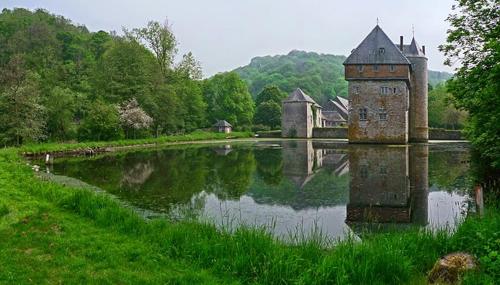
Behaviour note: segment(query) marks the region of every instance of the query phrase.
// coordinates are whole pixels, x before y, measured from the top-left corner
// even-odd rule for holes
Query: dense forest
[[[201,128],[210,127],[216,119],[227,119],[237,128],[248,128],[252,123],[254,106],[246,85],[235,73],[219,74],[210,79],[202,80],[201,66],[191,53],[184,54],[179,62],[173,62],[177,55],[177,41],[168,23],[149,22],[146,27],[123,31],[123,36],[102,31],[91,32],[84,26],[74,24],[69,20],[41,9],[34,11],[23,9],[4,9],[0,15],[0,96],[0,142],[3,146],[37,141],[106,140],[188,132]]]
[[[321,54],[294,50],[286,55],[282,55],[258,57],[253,58],[249,64],[234,70],[248,83],[250,91],[255,98],[266,86],[275,85],[287,93],[291,93],[295,88],[300,87],[320,104],[324,104],[327,100],[337,96],[347,97],[347,83],[344,79],[344,70],[343,63],[347,57],[341,55]],[[429,83],[432,87],[444,82],[452,77],[452,74],[445,72],[429,71]]]

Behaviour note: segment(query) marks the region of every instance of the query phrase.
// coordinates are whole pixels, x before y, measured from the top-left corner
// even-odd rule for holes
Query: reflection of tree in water
[[[269,185],[279,185],[283,178],[283,159],[281,149],[265,148],[260,149],[256,149],[254,152],[257,168],[257,173],[264,182]]]
[[[255,170],[255,160],[251,149],[239,148],[224,156],[217,155],[212,153],[210,161],[209,174],[207,177],[206,190],[223,199],[237,199],[247,191],[251,182],[252,174]]]
[[[459,145],[455,147],[448,147],[446,148],[434,146],[431,150],[431,154],[429,157],[429,184],[436,187],[440,190],[451,191],[467,191],[467,188],[470,188],[470,171],[469,173],[470,165],[469,161],[470,159],[470,154],[468,148]]]
[[[122,179],[120,184],[123,186],[132,187],[137,186],[138,189],[142,184],[144,184],[149,177],[150,177],[154,170],[152,163],[150,161],[138,162],[130,166],[125,166]]]

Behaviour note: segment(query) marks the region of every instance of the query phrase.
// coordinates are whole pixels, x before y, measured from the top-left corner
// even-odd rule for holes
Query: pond
[[[231,230],[241,225],[264,227],[278,237],[288,239],[299,236],[305,237],[318,233],[332,239],[341,239],[349,235],[358,236],[367,228],[376,231],[390,228],[403,229],[416,226],[433,229],[446,228],[451,230],[465,217],[470,201],[467,195],[469,188],[469,147],[462,143],[437,143],[401,146],[375,145],[354,145],[341,142],[321,140],[262,140],[221,144],[193,144],[109,154],[90,158],[58,158],[48,170],[54,174],[72,177],[105,190],[129,205],[153,215],[165,215],[174,219],[196,219],[213,223],[219,227]]]

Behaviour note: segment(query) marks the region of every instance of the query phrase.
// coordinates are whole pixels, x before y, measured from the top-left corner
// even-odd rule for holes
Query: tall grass
[[[455,234],[444,232],[433,233],[425,230],[413,229],[403,232],[389,232],[363,236],[362,242],[352,239],[340,242],[331,248],[325,248],[321,239],[303,240],[294,244],[285,244],[275,239],[264,229],[239,228],[233,232],[221,230],[212,225],[189,221],[174,223],[164,219],[145,221],[131,210],[120,206],[116,201],[105,195],[81,189],[73,189],[50,182],[38,180],[18,155],[16,150],[0,150],[0,183],[10,185],[11,191],[24,191],[37,198],[49,202],[57,208],[91,221],[96,225],[155,246],[158,250],[157,254],[204,268],[217,275],[230,278],[241,283],[284,284],[404,284],[419,280],[423,280],[437,258],[452,251],[469,251],[476,255],[482,263],[481,270],[466,277],[466,283],[480,282],[487,284],[498,281],[499,268],[497,259],[488,256],[500,247],[499,231],[500,227],[500,215],[498,209],[492,209],[482,218],[470,217],[460,226]]]

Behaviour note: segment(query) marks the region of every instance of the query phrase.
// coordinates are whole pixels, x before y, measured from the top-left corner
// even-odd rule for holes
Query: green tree
[[[467,116],[467,112],[455,108],[452,101],[452,95],[448,93],[445,84],[439,84],[429,92],[428,102],[428,106],[429,126],[436,128],[449,128],[454,129],[463,127]]]
[[[88,113],[78,131],[80,140],[93,140],[97,141],[106,140],[113,140],[123,138],[123,131],[121,128],[121,124],[117,106],[116,105],[108,104],[98,98],[92,104]]]
[[[254,123],[268,126],[274,129],[281,125],[281,106],[275,102],[270,100],[262,103],[257,106],[255,115],[254,119]]]
[[[45,105],[47,109],[47,133],[50,138],[62,140],[72,139],[76,137],[76,127],[74,123],[74,117],[76,104],[75,103],[76,94],[72,90],[55,87],[46,99]]]
[[[102,56],[95,73],[95,83],[96,94],[98,94],[108,102],[117,103],[118,104],[136,97],[139,102],[142,102],[154,89],[159,84],[154,56],[145,48],[137,42],[133,40],[117,39],[113,43]]]
[[[245,82],[241,79],[237,73],[231,72],[218,74],[209,79],[205,80],[204,87],[204,94],[208,109],[208,118],[211,124],[212,123],[219,119],[223,119],[235,126],[242,127],[251,125],[254,113],[254,104]]]
[[[23,62],[21,58],[17,56],[10,61],[8,66],[2,73],[0,77],[0,82],[2,86],[0,90],[0,139],[3,145],[19,145],[28,141],[37,141],[45,137],[44,133],[45,119],[45,109],[40,103],[40,98],[39,87],[40,77],[37,73],[26,72],[23,68]]]
[[[183,55],[183,57],[180,63],[176,66],[176,70],[182,77],[187,78],[194,80],[201,80],[203,76],[200,62],[196,60],[191,52],[186,53],[188,54]]]
[[[283,99],[287,97],[286,93],[282,92],[280,88],[274,85],[269,85],[264,88],[257,96],[255,101],[256,105],[257,106],[258,106],[262,103],[269,101],[273,101],[274,102],[280,106]]]
[[[137,39],[142,40],[154,53],[161,73],[166,77],[171,69],[174,58],[177,53],[177,41],[167,20],[162,24],[156,21],[149,21],[146,28],[134,29],[130,35],[135,35]]]
[[[500,168],[500,106],[500,48],[500,11],[497,0],[460,0],[453,8],[453,13],[447,18],[452,27],[448,32],[447,43],[439,47],[447,57],[446,63],[450,64],[457,61],[461,63],[454,78],[448,82],[448,90],[453,94],[456,105],[469,112],[469,122],[466,128],[468,138],[485,159],[491,162],[492,167]]]

